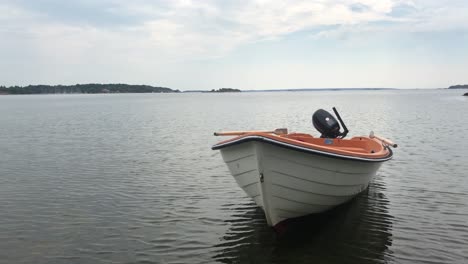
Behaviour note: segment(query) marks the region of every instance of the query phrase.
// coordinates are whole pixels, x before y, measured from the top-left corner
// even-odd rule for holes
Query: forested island
[[[75,85],[39,85],[17,86],[6,87],[4,86],[0,86],[0,94],[74,94],[72,93],[81,94],[113,93],[176,93],[181,91],[163,87],[157,87],[146,85],[113,84],[77,84]]]
[[[463,84],[465,85],[454,85],[449,87],[448,89],[468,89],[468,84]]]
[[[232,88],[221,88],[217,90],[213,89],[210,91],[209,92],[225,93],[226,92],[241,92],[241,90]]]

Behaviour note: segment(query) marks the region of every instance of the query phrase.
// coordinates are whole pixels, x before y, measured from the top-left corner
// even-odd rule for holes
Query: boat
[[[385,138],[378,136],[371,132],[369,136],[358,136],[348,139],[344,139],[349,132],[335,107],[332,108],[340,123],[331,114],[323,109],[319,109],[313,114],[312,121],[315,128],[322,134],[318,137],[304,133],[288,133],[288,129],[282,128],[269,131],[243,131],[215,132],[215,136],[235,136],[227,140],[222,141],[212,146],[212,150],[219,150],[225,163],[237,183],[256,204],[263,209],[268,225],[276,228],[289,219],[325,212],[349,201],[368,187],[369,183],[383,163],[389,160],[394,156],[391,147],[398,147],[395,143]],[[344,129],[342,133],[340,124]]]

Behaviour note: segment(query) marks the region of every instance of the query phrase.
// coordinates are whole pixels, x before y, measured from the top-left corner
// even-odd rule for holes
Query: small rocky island
[[[465,85],[454,85],[449,87],[448,89],[468,89],[468,84],[463,84]]]
[[[468,96],[468,93],[465,93],[464,96]]]
[[[241,90],[232,88],[221,88],[217,90],[213,89],[210,91],[209,92],[223,93],[230,92],[241,92]]]
[[[178,90],[174,90],[164,87],[157,87],[146,85],[113,84],[77,84],[75,85],[39,85],[17,86],[6,87],[4,86],[0,86],[0,94],[86,94],[109,93],[174,93],[181,92]]]

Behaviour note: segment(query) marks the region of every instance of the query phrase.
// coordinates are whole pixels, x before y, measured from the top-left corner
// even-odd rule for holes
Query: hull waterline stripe
[[[259,136],[246,136],[248,137],[243,137],[236,140],[213,146],[212,149],[215,150],[234,145],[250,141],[257,141],[269,143],[275,145],[279,145],[291,149],[303,152],[342,159],[369,162],[382,162],[392,159],[393,153],[390,148],[388,148],[389,154],[386,158],[366,158],[351,156],[342,155],[318,150],[315,149],[307,148],[282,142]]]

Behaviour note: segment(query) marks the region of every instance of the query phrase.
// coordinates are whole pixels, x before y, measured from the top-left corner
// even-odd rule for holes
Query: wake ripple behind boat
[[[315,112],[313,116],[313,124],[322,135],[318,138],[302,133],[288,133],[286,129],[278,129],[274,131],[244,131],[215,133],[215,135],[231,135],[236,137],[218,143],[213,146],[212,150],[220,150],[224,161],[238,184],[264,211],[268,225],[276,227],[284,220],[315,213],[321,213],[346,202],[367,188],[370,181],[382,164],[392,158],[393,154],[389,146],[397,147],[394,143],[384,138],[376,136],[371,132],[370,136],[363,136],[344,139],[348,131],[337,111],[333,108],[345,132],[340,132],[341,127],[332,115],[321,109]]]

